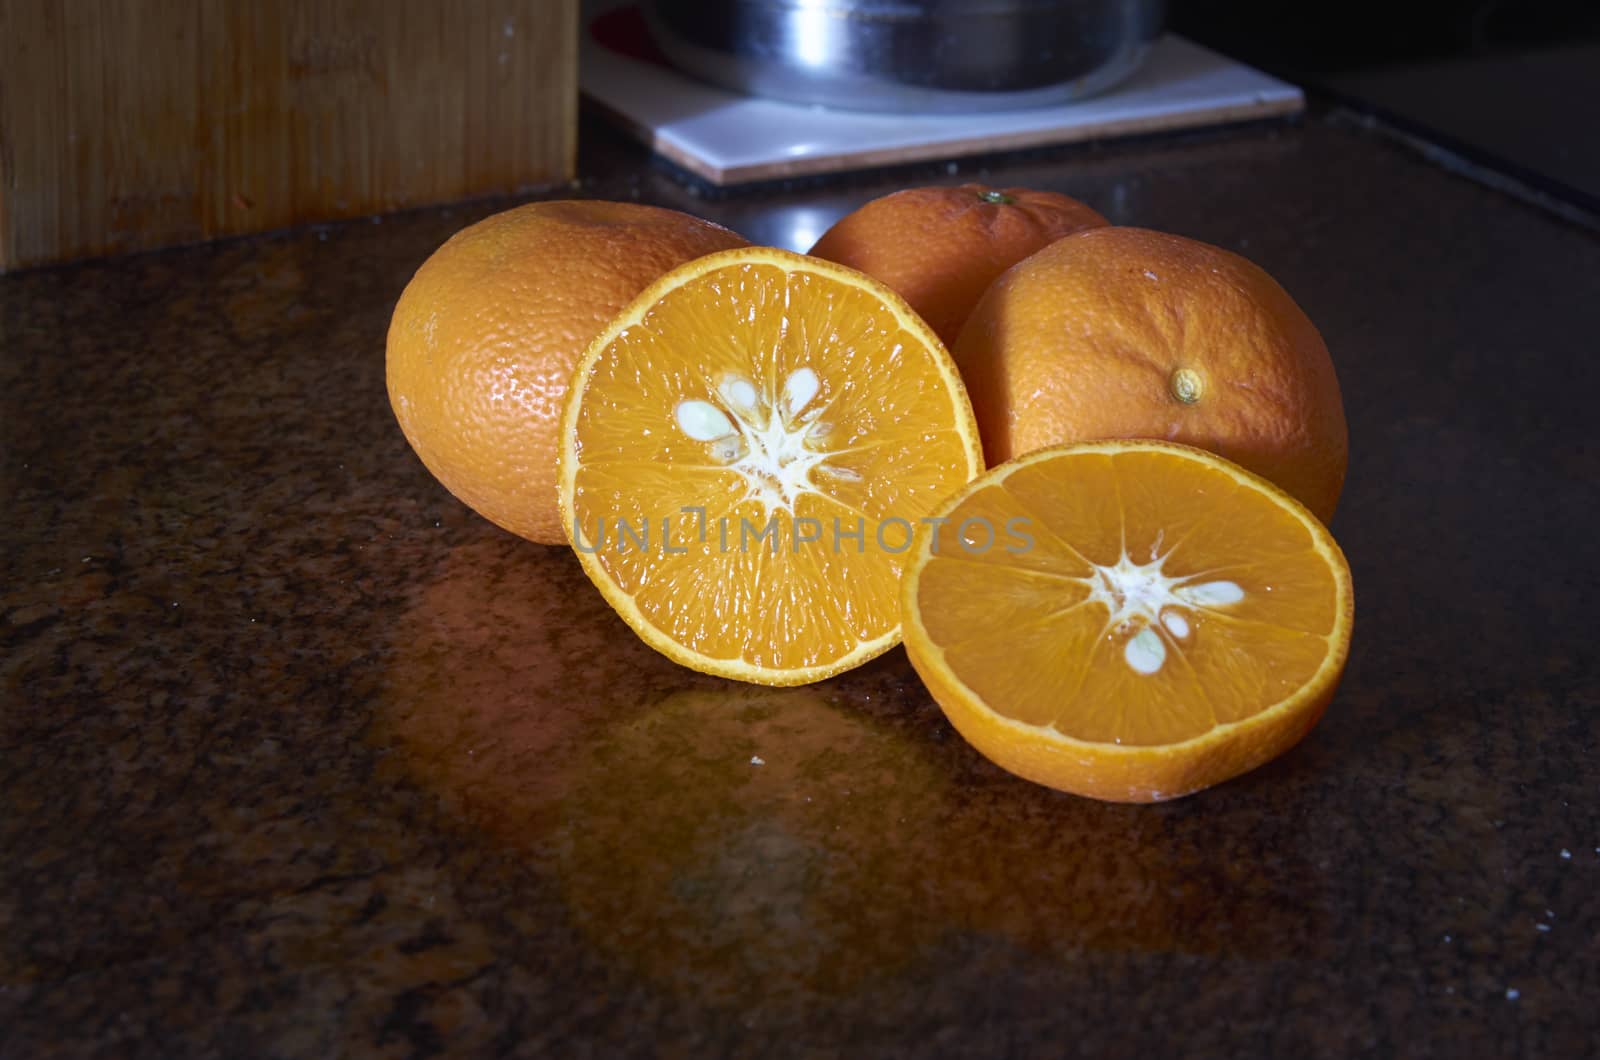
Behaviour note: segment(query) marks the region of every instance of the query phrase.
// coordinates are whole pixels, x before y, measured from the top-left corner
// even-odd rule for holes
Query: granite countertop
[[[1322,328],[1339,369],[1350,419],[1352,464],[1335,531],[1354,568],[1358,615],[1349,670],[1325,720],[1300,747],[1258,772],[1174,804],[1104,806],[1030,785],[993,768],[955,736],[898,650],[850,674],[801,690],[756,690],[683,671],[641,645],[589,586],[571,554],[510,538],[457,503],[423,469],[396,428],[384,390],[383,343],[390,310],[412,270],[455,229],[509,203],[476,204],[0,278],[0,427],[6,508],[0,552],[0,1056],[862,1055],[1576,1056],[1600,1050],[1600,685],[1595,574],[1600,237],[1594,228],[1455,175],[1361,123],[1318,112],[1301,122],[885,172],[722,196],[698,195],[603,126],[585,126],[580,194],[686,207],[763,242],[803,245],[838,214],[897,185],[961,179],[1058,188],[1117,221],[1168,229],[1240,251],[1274,273]]]

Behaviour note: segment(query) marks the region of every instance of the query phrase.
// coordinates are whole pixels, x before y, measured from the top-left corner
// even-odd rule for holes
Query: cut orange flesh
[[[1062,790],[1113,801],[1158,801],[1192,793],[1261,765],[1297,742],[1321,718],[1347,659],[1353,616],[1352,585],[1344,555],[1319,520],[1277,487],[1216,455],[1170,443],[1131,440],[1087,443],[1040,450],[994,469],[948,499],[919,532],[902,589],[905,641],[911,661],[955,727],[984,755],[1019,776]]]
[[[981,447],[964,389],[946,351],[926,325],[888,288],[848,268],[778,250],[751,247],[708,256],[677,268],[644,292],[599,335],[579,363],[564,412],[558,494],[568,534],[591,580],[640,637],[670,657],[700,671],[763,684],[800,684],[838,673],[886,650],[900,640],[898,591],[913,526],[937,504],[982,469]]]

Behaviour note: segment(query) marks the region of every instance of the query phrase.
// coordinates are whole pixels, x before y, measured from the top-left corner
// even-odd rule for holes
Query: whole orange
[[[1152,438],[1184,443],[1217,453],[1264,477],[1294,496],[1325,522],[1334,514],[1349,458],[1347,428],[1335,367],[1317,329],[1287,293],[1259,267],[1228,251],[1175,235],[1132,228],[1106,227],[1067,236],[1023,261],[994,283],[974,311],[952,350],[970,395],[990,466],[1049,445],[1101,439]]]
[[[677,211],[638,204],[597,201],[556,201],[531,204],[491,216],[457,233],[422,264],[402,294],[394,312],[387,340],[387,383],[391,404],[407,439],[424,464],[452,494],[489,520],[520,536],[546,544],[566,544],[556,498],[557,431],[572,369],[579,355],[610,319],[656,278],[685,261],[748,242],[728,229]]]
[[[872,200],[841,219],[813,245],[810,254],[863,271],[899,293],[947,345],[953,343],[967,317],[989,285],[1007,269],[1057,239],[1077,231],[1106,225],[1105,219],[1087,205],[1060,193],[1022,188],[993,189],[980,184],[910,188]]]

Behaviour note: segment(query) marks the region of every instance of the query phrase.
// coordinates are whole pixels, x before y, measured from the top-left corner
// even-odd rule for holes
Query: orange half
[[[686,667],[772,686],[808,683],[860,664],[900,641],[898,590],[914,527],[935,505],[982,470],[982,449],[965,391],[947,351],[923,321],[886,287],[847,267],[774,249],[746,248],[707,256],[671,271],[639,296],[593,341],[575,371],[563,419],[558,487],[565,528],[589,577],[628,624],[647,642]]]
[[[975,748],[1007,770],[1050,787],[1107,800],[1145,802],[1180,797],[1256,768],[1293,745],[1318,721],[1331,698],[1347,658],[1353,619],[1352,583],[1345,557],[1320,520],[1276,486],[1214,454],[1170,443],[1129,439],[1046,448],[994,468],[942,504],[917,536],[901,595],[908,657],[952,723]]]

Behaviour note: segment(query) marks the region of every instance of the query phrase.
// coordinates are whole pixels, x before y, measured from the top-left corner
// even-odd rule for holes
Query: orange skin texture
[[[1102,216],[1083,203],[1059,193],[1021,188],[993,189],[978,183],[953,187],[927,187],[902,190],[871,201],[841,219],[813,245],[810,254],[863,271],[900,294],[948,346],[954,342],[968,316],[991,283],[1013,265],[1065,235],[1108,224]],[[1000,196],[1009,201],[989,201],[986,197]]]
[[[426,467],[458,499],[505,530],[543,544],[566,544],[556,498],[557,431],[572,369],[589,342],[636,295],[670,268],[712,252],[747,245],[747,241],[728,229],[677,211],[638,204],[597,201],[555,201],[530,204],[492,216],[457,233],[424,262],[399,298],[387,337],[387,381],[390,400],[404,434]]]
[[[966,382],[991,466],[1049,445],[1105,438],[1152,438],[1184,443],[1217,453],[1274,482],[1327,523],[1337,507],[1348,462],[1348,431],[1336,372],[1320,333],[1287,293],[1264,271],[1236,254],[1183,237],[1133,228],[1106,227],[1066,237],[1023,261],[995,282],[983,297],[951,350]]]

